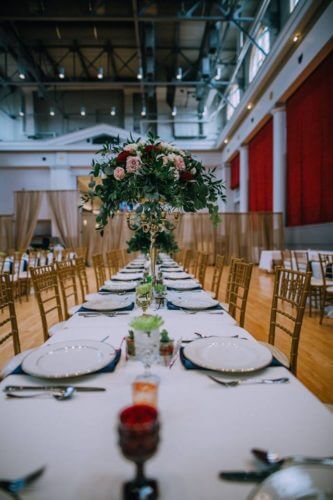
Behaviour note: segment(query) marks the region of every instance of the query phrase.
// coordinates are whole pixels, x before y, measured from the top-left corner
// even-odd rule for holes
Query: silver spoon
[[[21,394],[14,392],[7,392],[6,395],[7,397],[16,398],[22,398],[20,399],[39,397],[42,395],[50,395],[57,400],[62,401],[62,400],[66,400],[72,398],[73,394],[74,394],[76,389],[72,386],[67,386],[64,390],[56,391],[57,392],[51,391],[47,391],[42,393],[26,395],[27,394]]]
[[[297,455],[290,456],[284,457],[280,457],[277,453],[268,451],[260,449],[252,449],[251,451],[254,456],[262,462],[268,465],[282,465],[287,462],[289,463],[308,464],[312,464],[333,465],[333,457],[309,457]]]

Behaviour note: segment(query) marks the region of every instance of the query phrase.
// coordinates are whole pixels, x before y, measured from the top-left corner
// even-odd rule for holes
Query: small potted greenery
[[[154,297],[158,308],[164,305],[164,301],[166,296],[166,286],[160,283],[158,283],[154,285]]]
[[[172,356],[174,347],[174,340],[170,338],[167,330],[163,329],[161,332],[160,339],[160,355],[163,356]]]

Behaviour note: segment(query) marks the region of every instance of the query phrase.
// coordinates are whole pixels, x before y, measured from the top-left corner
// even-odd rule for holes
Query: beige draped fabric
[[[47,198],[52,216],[57,228],[63,244],[68,248],[73,248],[79,246],[79,242],[80,238],[79,229],[80,214],[79,211],[80,197],[77,191],[55,190],[55,191],[46,191]]]
[[[25,251],[29,244],[33,236],[36,227],[41,205],[42,197],[42,192],[38,191],[21,191],[15,193],[15,246],[17,250]]]
[[[14,248],[14,219],[13,215],[0,215],[0,252],[8,253],[10,250]]]
[[[225,255],[227,261],[233,256],[242,257],[249,261],[258,263],[261,250],[276,249],[282,249],[284,244],[283,225],[282,215],[275,213],[264,213],[255,212],[251,213],[220,213],[221,221],[216,228],[212,223],[208,213],[190,213],[182,214],[175,230],[175,236],[179,246],[210,253],[210,264],[214,263],[216,254]],[[102,238],[95,228],[96,223],[94,214],[89,213],[83,216],[84,223],[83,228],[83,245],[88,246],[88,262],[92,255],[99,253],[103,254],[114,248],[126,248],[126,244],[132,233],[127,226],[125,213],[118,215],[108,223]]]
[[[126,249],[127,245],[126,243],[130,238],[132,233],[127,226],[125,214],[120,214],[111,219],[105,228],[103,237],[96,229],[96,216],[91,213],[84,213],[82,219],[83,219],[82,234],[82,244],[88,247],[88,263],[91,263],[91,257],[95,254],[101,254],[105,255],[105,253],[113,249]]]

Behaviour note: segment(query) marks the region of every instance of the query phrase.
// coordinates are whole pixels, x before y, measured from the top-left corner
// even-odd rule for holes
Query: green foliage
[[[155,316],[151,315],[142,315],[142,316],[134,318],[130,324],[130,325],[133,329],[148,332],[150,332],[157,329],[164,324],[164,320],[160,316],[156,315]]]
[[[170,339],[168,331],[165,329],[164,328],[161,332],[160,342],[165,343],[166,343],[170,342]]]
[[[159,214],[164,210],[171,211],[176,210],[188,212],[193,212],[207,207],[214,222],[217,222],[217,203],[219,199],[225,200],[225,187],[222,181],[215,178],[215,169],[205,170],[204,166],[187,152],[179,150],[170,144],[162,142],[160,138],[148,132],[148,138],[144,141],[140,140],[134,141],[131,135],[124,144],[110,143],[105,144],[92,164],[91,175],[101,178],[101,183],[97,184],[93,180],[89,185],[88,198],[99,198],[101,202],[100,214],[96,219],[100,231],[107,223],[109,218],[117,213],[120,203],[124,201],[134,206],[134,210],[138,213],[152,213]]]
[[[145,253],[149,252],[151,242],[151,238],[150,233],[145,233],[142,229],[138,229],[127,243],[128,246],[127,251],[128,253],[135,252],[139,251]],[[167,253],[172,253],[178,251],[179,249],[175,240],[173,233],[169,231],[164,231],[157,234],[155,241],[155,247],[161,251]]]

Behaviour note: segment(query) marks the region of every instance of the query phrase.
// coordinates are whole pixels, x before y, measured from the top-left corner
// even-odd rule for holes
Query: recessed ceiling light
[[[86,116],[86,111],[85,107],[81,107],[80,114],[82,116]]]
[[[143,71],[142,67],[140,67],[137,74],[137,78],[138,80],[142,80],[143,78]]]

